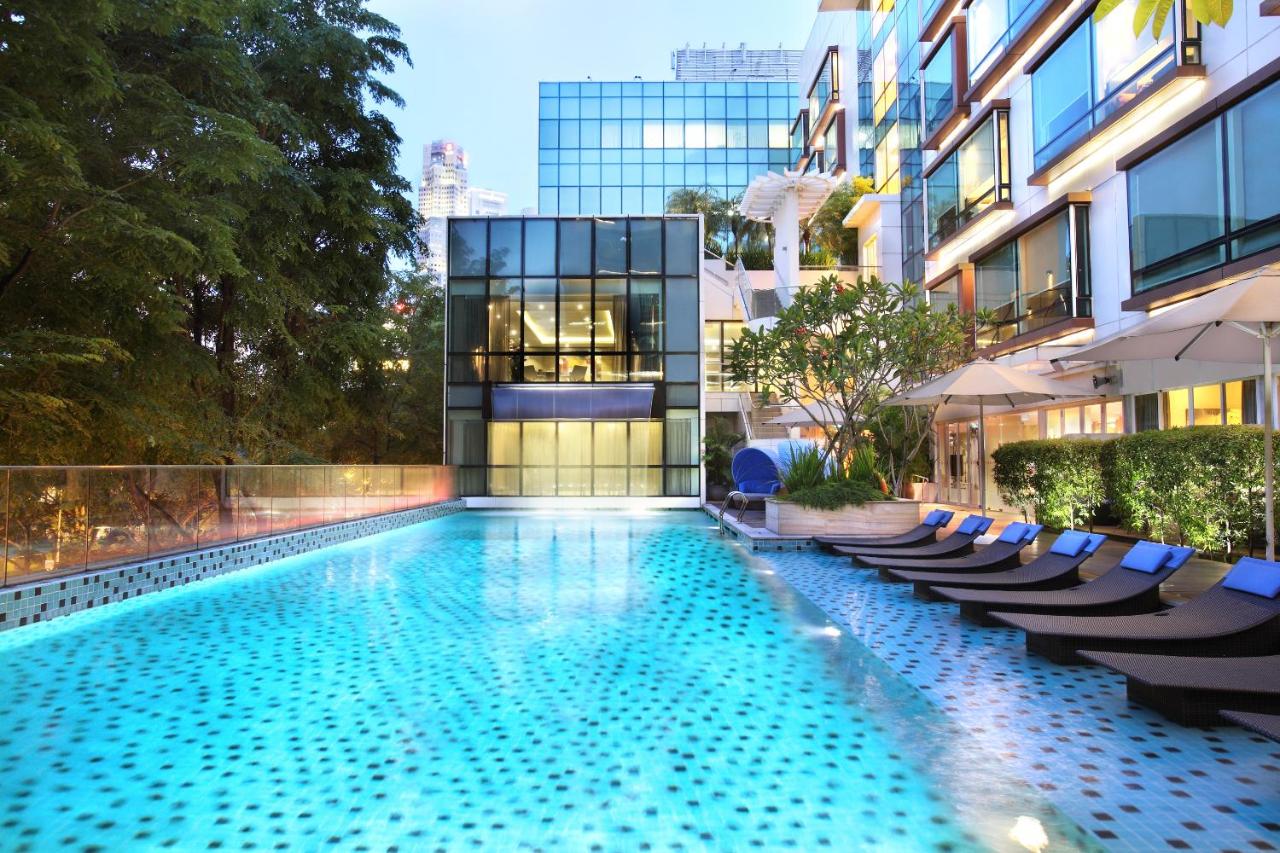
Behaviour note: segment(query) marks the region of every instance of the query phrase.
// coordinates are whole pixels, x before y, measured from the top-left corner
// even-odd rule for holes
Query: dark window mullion
[[[1226,262],[1233,261],[1231,217],[1231,203],[1230,180],[1231,176],[1229,143],[1226,116],[1233,110],[1227,110],[1213,120],[1218,126],[1218,132],[1220,139],[1221,160],[1220,164],[1223,193],[1222,198],[1223,213],[1224,257]]]

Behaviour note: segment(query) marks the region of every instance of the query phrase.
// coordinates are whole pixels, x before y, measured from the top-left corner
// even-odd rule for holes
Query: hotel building
[[[1227,27],[1200,27],[1178,0],[1159,35],[1133,33],[1134,0],[1095,22],[1090,0],[872,0],[822,0],[800,68],[794,169],[866,175],[875,183],[845,220],[858,230],[863,257],[874,257],[886,278],[922,282],[930,304],[983,312],[989,321],[976,328],[975,351],[1021,369],[1094,384],[1098,397],[1065,406],[1022,407],[988,415],[988,450],[1024,438],[1111,434],[1201,424],[1258,423],[1263,416],[1260,366],[1160,361],[1108,365],[1071,362],[1074,349],[1112,335],[1163,308],[1280,263],[1280,176],[1274,151],[1280,132],[1280,9],[1272,2],[1239,4]],[[940,500],[977,504],[977,413],[949,407],[939,414],[937,468]]]

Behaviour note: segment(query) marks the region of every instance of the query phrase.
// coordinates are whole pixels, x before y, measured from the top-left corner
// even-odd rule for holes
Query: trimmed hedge
[[[1053,528],[1065,529],[1086,527],[1103,500],[1102,442],[1090,440],[1051,439],[1016,442],[1003,445],[993,453],[995,482],[1005,503],[1025,509],[1033,509],[1037,522]]]
[[[1011,505],[1035,509],[1037,521],[1053,527],[1081,526],[1106,498],[1123,526],[1157,540],[1177,542],[1213,554],[1230,555],[1250,551],[1264,543],[1263,436],[1260,426],[1208,426],[1131,434],[1105,441],[1078,439],[1017,442],[1001,446],[995,453],[995,479],[1003,499]]]

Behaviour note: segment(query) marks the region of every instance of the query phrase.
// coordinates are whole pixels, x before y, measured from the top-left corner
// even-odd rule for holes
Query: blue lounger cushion
[[[1135,544],[1124,557],[1120,564],[1123,568],[1150,573],[1155,573],[1164,565],[1170,556],[1172,550],[1170,546],[1146,541],[1142,541]]]
[[[955,513],[939,509],[935,509],[927,514],[922,524],[935,527],[941,527],[947,525]]]
[[[1024,540],[1028,525],[1021,522],[1013,522],[1008,525],[1001,534],[997,537],[997,541],[1008,543],[1017,543]]]
[[[1086,553],[1091,555],[1095,553],[1107,539],[1107,536],[1103,534],[1089,534],[1089,540],[1084,549]]]
[[[1028,542],[1033,542],[1043,529],[1043,525],[1035,524],[1025,524],[1026,529],[1023,536],[1023,541]]]
[[[1193,548],[1188,547],[1172,546],[1169,559],[1165,562],[1165,567],[1173,569],[1177,569],[1181,567],[1193,556],[1195,552]]]
[[[1079,555],[1089,543],[1089,534],[1082,531],[1068,530],[1060,534],[1049,549],[1051,553],[1071,557]]]
[[[980,532],[981,523],[984,519],[980,516],[974,515],[969,515],[961,522],[957,528],[956,533],[961,534],[971,534]]]
[[[1239,561],[1228,573],[1222,584],[1226,588],[1273,599],[1280,595],[1280,563],[1270,562],[1260,559],[1247,557]]]

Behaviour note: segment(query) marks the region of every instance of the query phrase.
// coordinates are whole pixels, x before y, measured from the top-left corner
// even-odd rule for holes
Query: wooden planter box
[[[809,509],[787,501],[767,500],[765,528],[775,533],[788,535],[892,535],[906,532],[921,522],[922,504],[915,501],[901,500],[870,502],[860,506],[849,506],[836,510]]]

